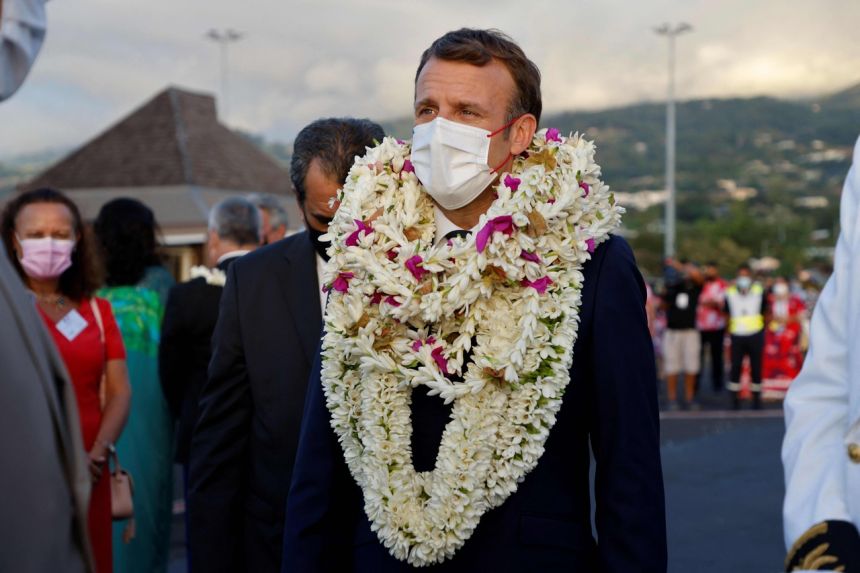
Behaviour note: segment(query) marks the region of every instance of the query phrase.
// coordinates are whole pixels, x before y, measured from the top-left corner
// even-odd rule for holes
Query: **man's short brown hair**
[[[415,77],[416,83],[423,68],[431,57],[447,61],[463,62],[482,67],[496,59],[504,64],[513,77],[517,91],[509,104],[508,121],[527,113],[532,114],[539,123],[542,107],[540,84],[540,72],[536,65],[528,59],[523,51],[510,37],[496,29],[483,30],[463,28],[448,33],[439,38],[423,53]]]

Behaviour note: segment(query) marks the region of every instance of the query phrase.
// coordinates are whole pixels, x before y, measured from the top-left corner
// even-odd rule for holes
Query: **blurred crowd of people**
[[[707,383],[715,395],[728,389],[732,407],[740,408],[745,397],[751,397],[753,409],[761,408],[763,398],[783,398],[790,383],[800,371],[808,347],[809,319],[819,290],[806,271],[792,277],[755,273],[748,264],[739,265],[733,278],[722,276],[716,263],[697,264],[689,261],[670,259],[665,260],[664,275],[657,286],[648,285],[647,312],[658,365],[666,384],[666,403],[669,410],[687,409],[697,410],[702,406],[698,397]]]
[[[191,268],[191,280],[177,285],[159,253],[159,227],[150,208],[137,199],[119,198],[106,203],[89,226],[71,197],[47,187],[18,194],[2,212],[2,237],[5,254],[31,297],[69,375],[92,482],[86,524],[95,572],[166,571],[172,518],[174,460],[184,468],[190,565],[201,571],[233,570],[236,563],[259,563],[249,570],[276,570],[279,566],[284,507],[298,434],[306,380],[322,328],[321,270],[327,244],[320,241],[335,210],[331,202],[347,175],[353,157],[384,137],[381,127],[369,121],[348,118],[317,120],[297,136],[292,167],[293,181],[307,230],[287,239],[287,212],[273,195],[231,196],[211,207],[204,255],[206,264]],[[118,520],[112,511],[111,458],[133,477],[134,517]],[[231,265],[249,253],[269,245],[239,271]],[[220,305],[228,274],[232,277],[226,304]]]

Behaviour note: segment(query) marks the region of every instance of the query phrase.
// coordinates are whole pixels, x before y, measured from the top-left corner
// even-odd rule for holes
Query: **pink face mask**
[[[35,239],[18,239],[23,253],[19,260],[24,270],[28,276],[38,279],[52,279],[58,277],[72,265],[71,256],[75,246],[75,241],[71,240],[55,239],[50,237]]]

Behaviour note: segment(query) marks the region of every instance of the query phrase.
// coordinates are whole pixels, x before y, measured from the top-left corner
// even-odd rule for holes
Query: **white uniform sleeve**
[[[851,521],[846,503],[844,472],[846,454],[843,442],[848,422],[849,389],[848,354],[848,315],[860,309],[848,309],[851,299],[858,300],[856,292],[860,284],[851,284],[860,251],[858,243],[860,218],[860,139],[858,139],[852,166],[844,187],[840,211],[841,231],[836,248],[834,273],[827,283],[816,305],[812,319],[810,348],[802,371],[791,385],[785,401],[786,433],[782,449],[786,488],[783,511],[785,544],[788,549],[811,526],[825,520]]]
[[[3,0],[2,15],[0,22],[0,101],[9,97],[16,91],[27,75],[44,41],[46,24],[45,0]]]

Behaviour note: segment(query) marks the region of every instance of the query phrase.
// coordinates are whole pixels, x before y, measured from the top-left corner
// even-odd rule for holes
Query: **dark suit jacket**
[[[655,364],[644,308],[645,288],[628,244],[613,236],[585,266],[581,319],[569,384],[555,425],[538,465],[504,504],[484,515],[474,534],[453,558],[427,571],[456,571],[665,572],[667,559],[663,486],[660,456]],[[332,429],[321,386],[318,358],[310,382],[299,450],[288,503],[282,572],[357,571],[378,573],[414,570],[407,564],[394,559],[371,532],[364,512],[360,489],[353,483]],[[437,399],[417,399],[413,399],[413,453],[417,469],[431,468],[449,410]],[[592,532],[589,487],[589,442],[596,461],[596,541]],[[426,428],[435,427],[432,442]]]
[[[306,231],[243,256],[230,266],[213,339],[213,351],[208,378],[199,400],[200,413],[191,443],[188,507],[191,566],[195,573],[252,571],[262,573],[279,570],[285,504],[297,445],[308,376],[320,338],[322,325],[315,253]]]
[[[159,372],[162,388],[174,419],[178,420],[176,435],[176,462],[183,464],[188,463],[192,432],[198,417],[198,402],[200,393],[207,379],[207,372],[212,352],[212,337],[216,325],[223,286],[207,284],[205,277],[198,277],[187,282],[175,285],[169,291],[165,308],[159,352]],[[218,264],[217,268],[226,273],[230,265],[237,257],[231,257]]]

